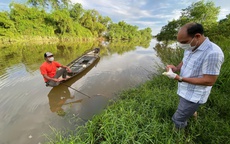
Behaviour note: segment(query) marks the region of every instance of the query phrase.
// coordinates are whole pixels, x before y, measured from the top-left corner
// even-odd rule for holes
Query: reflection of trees
[[[162,59],[161,60],[165,65],[167,64],[171,64],[173,61],[173,65],[174,63],[175,65],[180,63],[182,59],[183,55],[183,50],[180,48],[172,48],[168,46],[164,45],[166,44],[157,43],[154,48],[156,50],[157,54],[158,57]]]
[[[111,54],[115,53],[122,54],[129,51],[137,49],[136,48],[136,46],[142,46],[140,47],[148,48],[149,47],[150,41],[111,41],[109,45],[109,48],[108,49]]]
[[[61,63],[66,65],[67,64],[70,62],[83,54],[88,50],[94,47],[94,43],[92,42],[88,42],[86,43],[61,43],[56,46],[57,48],[57,55],[54,57],[58,57],[58,61]]]
[[[2,72],[1,74],[5,72],[6,68],[19,64],[23,62],[25,64],[28,71],[33,71],[37,70],[39,66],[44,60],[43,55],[43,51],[47,51],[47,50],[56,52],[55,51],[55,45],[28,45],[30,46],[23,44],[19,44],[15,45],[10,45],[6,46],[3,48],[1,48],[0,59],[2,60],[0,63],[1,68]]]
[[[29,44],[20,44],[10,45],[3,47],[1,47],[0,59],[1,59],[0,63],[1,69],[0,73],[1,75],[5,73],[6,68],[22,63],[25,65],[28,72],[32,72],[36,71],[44,60],[43,54],[47,51],[48,51],[52,52],[55,56],[55,60],[56,60],[65,65],[67,64],[74,59],[75,59],[83,54],[88,50],[96,47],[100,47],[101,49],[100,55],[108,55],[108,50],[111,54],[115,53],[122,54],[128,51],[135,50],[136,45],[137,46],[141,46],[145,48],[149,46],[150,41],[140,41],[142,42],[136,41],[113,41],[107,46],[109,47],[104,47],[99,44],[99,42],[87,42],[69,43],[47,44],[35,44],[37,45]]]
[[[1,69],[0,71],[0,75],[4,74],[7,67],[12,67],[10,66],[15,65],[19,63],[20,63],[22,55],[22,49],[17,47],[18,46],[14,46],[10,47],[11,48],[5,46],[5,47],[0,48],[1,49],[0,56],[0,65]]]
[[[86,51],[90,49],[94,46],[94,42],[88,42],[86,43],[69,43],[49,44],[39,44],[35,45],[29,44],[31,45],[21,44],[10,45],[3,47],[1,47],[0,59],[1,59],[0,63],[1,69],[0,73],[1,75],[5,73],[6,68],[10,67],[17,64],[21,63],[25,64],[27,71],[30,72],[36,71],[44,60],[43,54],[47,51],[51,52],[55,55],[55,59],[59,61],[59,62],[63,64],[67,64],[71,61],[77,57],[81,55]]]

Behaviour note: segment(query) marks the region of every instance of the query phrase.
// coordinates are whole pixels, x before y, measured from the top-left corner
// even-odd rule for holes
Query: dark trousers
[[[64,79],[65,77],[66,79],[67,71],[65,68],[63,68],[57,71],[55,76],[53,77],[55,78],[59,78],[61,75]],[[54,87],[60,84],[60,82],[56,82],[54,81],[50,80],[46,82],[46,86],[49,86]]]
[[[172,119],[174,123],[176,128],[183,128],[187,126],[187,120],[193,115],[195,111],[197,111],[200,105],[199,103],[194,103],[187,100],[181,97],[180,96],[180,101],[177,109],[172,118]]]

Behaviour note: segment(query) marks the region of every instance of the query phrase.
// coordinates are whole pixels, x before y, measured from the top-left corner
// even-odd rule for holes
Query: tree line
[[[183,9],[182,10],[181,16],[177,19],[173,19],[173,20],[168,22],[168,24],[162,27],[160,32],[156,35],[157,40],[160,41],[164,41],[166,45],[170,43],[171,41],[175,41],[176,39],[177,33],[180,27],[185,24],[189,22],[194,22],[201,23],[203,26],[205,31],[205,35],[206,35],[211,39],[219,40],[223,39],[227,39],[230,38],[230,14],[229,14],[223,19],[218,21],[218,16],[220,11],[220,7],[216,7],[214,3],[215,2],[209,1],[205,2],[204,0],[200,0],[199,2],[193,3],[189,6],[187,8]]]
[[[112,22],[111,18],[107,16],[102,16],[98,11],[93,9],[87,10],[83,9],[82,5],[78,3],[73,4],[68,0],[63,0],[59,1],[55,0],[28,0],[26,4],[21,4],[13,2],[9,5],[10,9],[9,11],[4,11],[0,12],[0,38],[6,38],[27,36],[56,37],[73,37],[82,39],[97,38],[105,38],[111,40],[117,39],[121,40],[150,40],[152,37],[150,28],[139,30],[137,26],[131,25],[123,21],[116,23]]]

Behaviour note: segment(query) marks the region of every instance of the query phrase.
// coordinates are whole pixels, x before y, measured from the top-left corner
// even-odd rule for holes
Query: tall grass
[[[230,93],[230,87],[229,89],[230,85],[230,40],[228,39],[225,39],[221,40],[220,42],[220,40],[216,42],[222,49],[224,53],[225,58],[224,61],[223,66],[222,64],[221,72],[217,81],[216,84],[221,90],[223,92],[225,92]]]

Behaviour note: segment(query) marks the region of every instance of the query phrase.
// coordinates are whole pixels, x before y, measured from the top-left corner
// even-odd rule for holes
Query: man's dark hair
[[[196,36],[195,35],[195,34],[200,33],[202,36],[204,34],[204,30],[202,25],[198,23],[189,23],[187,29],[187,34],[192,37]]]

